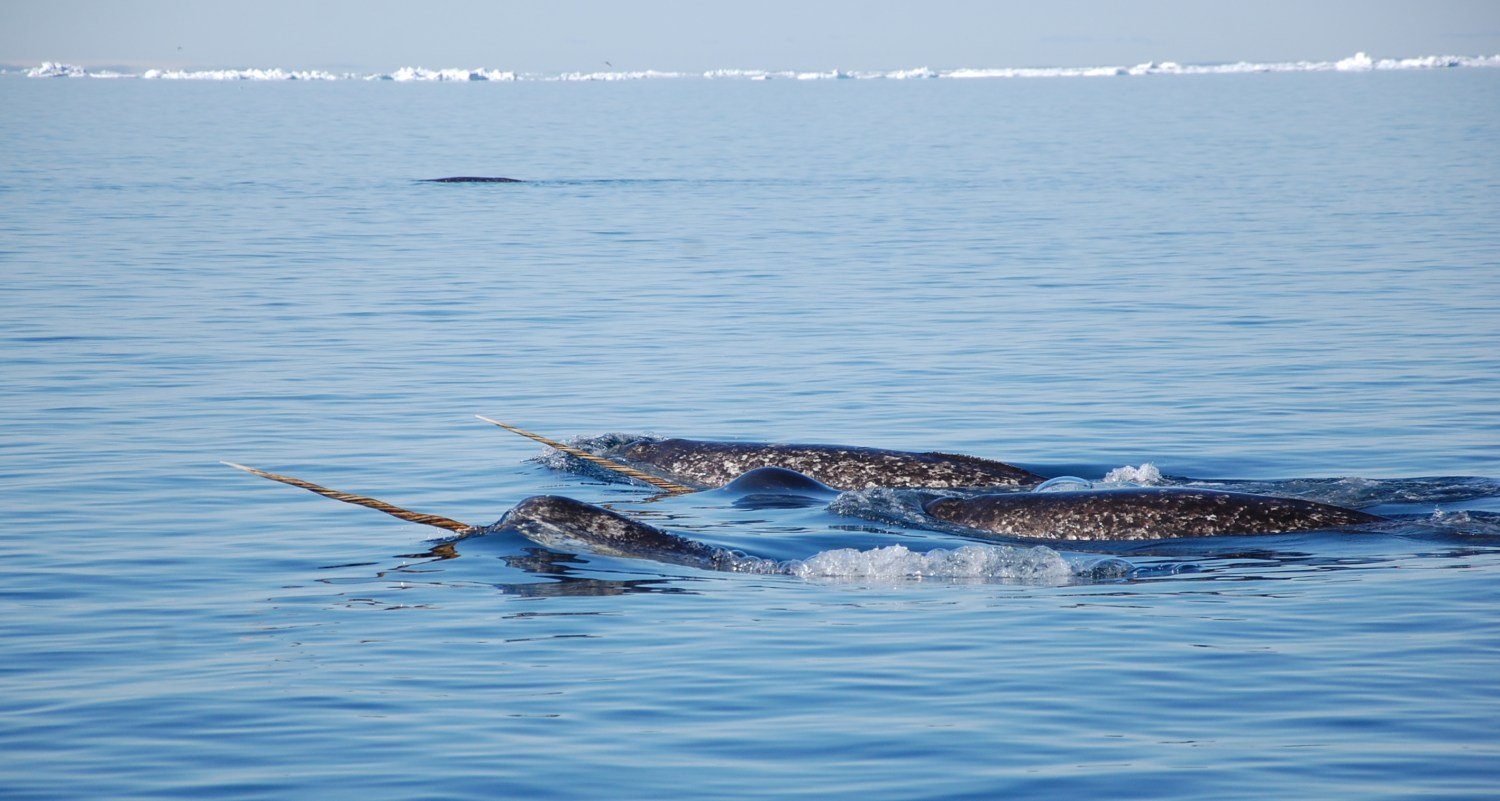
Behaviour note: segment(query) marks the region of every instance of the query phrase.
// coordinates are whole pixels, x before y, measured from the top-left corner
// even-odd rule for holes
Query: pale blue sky
[[[29,66],[48,59],[90,66],[167,67],[267,67],[388,70],[404,66],[491,68],[546,72],[605,69],[606,60],[617,69],[701,70],[715,67],[777,69],[1127,65],[1156,59],[1186,62],[1332,60],[1363,50],[1375,56],[1500,54],[1500,2],[1488,0],[1260,0],[1254,2],[1049,0],[982,2],[975,0],[829,0],[742,0],[733,4],[660,0],[560,0],[553,2],[262,0],[234,3],[169,0],[50,0],[39,2],[0,1],[0,63]]]

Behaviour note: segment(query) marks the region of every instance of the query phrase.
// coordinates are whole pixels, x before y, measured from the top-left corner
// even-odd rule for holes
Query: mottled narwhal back
[[[1384,519],[1359,511],[1299,499],[1192,488],[1143,488],[1117,490],[983,495],[966,498],[940,498],[927,502],[923,507],[931,517],[968,528],[1009,537],[1054,540],[1134,540],[1296,532],[1338,528],[1375,522]]]
[[[872,448],[829,445],[778,444],[702,441],[673,438],[664,440],[640,439],[613,447],[605,455],[653,470],[680,482],[706,487],[721,487],[749,470],[764,467],[778,467],[796,471],[837,489],[846,490],[880,487],[932,489],[1028,485],[1041,482],[1043,478],[1017,467],[997,461],[955,454],[906,452]]]
[[[518,503],[496,524],[495,529],[510,528],[531,540],[550,548],[572,551],[586,551],[609,556],[650,559],[663,562],[713,569],[722,552],[705,544],[670,533],[604,508],[561,496],[533,496]]]

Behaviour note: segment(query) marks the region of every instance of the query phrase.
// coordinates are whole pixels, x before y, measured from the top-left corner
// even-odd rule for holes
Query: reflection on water
[[[549,581],[507,583],[494,585],[499,591],[509,594],[533,597],[598,596],[661,592],[687,592],[687,589],[676,585],[690,580],[680,577],[652,579],[608,580],[578,575],[578,568],[588,563],[576,555],[560,553],[539,547],[528,547],[520,554],[501,557],[506,566]]]

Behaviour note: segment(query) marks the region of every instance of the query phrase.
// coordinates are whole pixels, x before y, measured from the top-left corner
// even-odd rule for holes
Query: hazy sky
[[[1363,50],[1375,56],[1500,54],[1500,0],[1196,0],[980,2],[976,0],[738,0],[732,3],[659,0],[536,0],[525,2],[374,0],[253,0],[237,3],[172,0],[0,0],[0,64],[33,65],[49,59],[88,66],[169,67],[268,67],[385,70],[406,66],[492,68],[547,72],[607,69],[699,70],[718,67],[777,69],[1127,65],[1156,59],[1182,62],[1332,60]]]

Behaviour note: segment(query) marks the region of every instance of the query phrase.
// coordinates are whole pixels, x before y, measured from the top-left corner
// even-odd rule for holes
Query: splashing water
[[[1079,578],[1098,580],[1129,576],[1133,566],[1123,560],[1080,557],[1072,560],[1045,546],[1028,547],[969,545],[950,550],[940,549],[919,553],[898,544],[868,550],[838,549],[821,552],[806,559],[781,562],[738,554],[726,558],[727,566],[735,572],[790,575],[806,579],[874,579],[878,580],[955,579],[999,580],[1032,583],[1057,583]]]
[[[1103,483],[1129,484],[1143,486],[1155,486],[1163,483],[1163,477],[1159,469],[1153,463],[1147,462],[1137,467],[1127,465],[1113,469],[1106,474],[1102,480]]]

